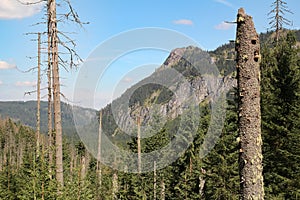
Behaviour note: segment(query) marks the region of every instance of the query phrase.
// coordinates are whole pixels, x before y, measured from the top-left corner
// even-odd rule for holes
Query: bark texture
[[[239,126],[240,148],[239,164],[241,191],[241,199],[263,199],[264,197],[263,179],[262,172],[263,171],[262,164],[262,151],[261,124],[260,101],[260,69],[259,65],[260,59],[260,45],[259,38],[254,26],[251,16],[245,14],[244,10],[242,8],[238,10],[237,21],[237,33],[236,40],[237,62],[237,74],[239,98]]]
[[[50,9],[49,4],[50,6],[50,0],[48,0],[48,5],[47,9],[48,17],[48,41],[48,66],[47,71],[48,91],[48,114],[47,112],[48,118],[48,134],[49,140],[48,146],[49,146],[48,150],[49,154],[49,169],[50,179],[52,179],[52,175],[53,157],[53,139],[52,132],[53,134],[52,115],[52,79],[51,81],[52,76],[51,51],[51,43],[50,28],[49,24],[50,20]]]
[[[50,0],[48,1],[49,11],[49,20],[48,24],[49,28],[49,32],[51,39],[51,51],[52,65],[53,87],[53,96],[54,118],[55,141],[56,153],[56,179],[62,188],[64,184],[63,173],[62,150],[62,135],[61,114],[60,91],[59,67],[58,64],[58,44],[57,29],[56,6],[56,0]]]
[[[37,154],[38,156],[39,152],[39,148],[40,132],[40,97],[41,87],[40,89],[41,81],[41,35],[42,34],[38,33],[38,72],[37,89],[37,111],[36,118],[37,116],[36,131],[36,136],[37,144],[36,142],[37,150],[36,148]]]

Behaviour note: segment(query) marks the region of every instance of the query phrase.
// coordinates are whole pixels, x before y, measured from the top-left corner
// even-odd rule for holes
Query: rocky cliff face
[[[145,127],[153,122],[153,115],[159,116],[162,123],[167,120],[174,119],[182,114],[186,108],[195,104],[199,105],[203,100],[213,101],[220,93],[228,91],[236,85],[236,80],[230,76],[223,77],[216,73],[217,68],[211,60],[210,56],[205,52],[195,47],[187,47],[173,50],[162,66],[154,73],[149,77],[136,84],[125,92],[121,97],[117,99],[110,105],[104,109],[104,113],[113,116],[115,122],[113,127],[117,127],[124,132],[128,133],[136,130],[136,123],[138,116],[141,120],[141,124]],[[111,124],[111,121],[106,123]],[[114,128],[109,131],[115,130]]]

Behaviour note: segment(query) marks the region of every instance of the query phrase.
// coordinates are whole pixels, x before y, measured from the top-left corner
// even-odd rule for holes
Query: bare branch
[[[32,93],[37,93],[37,90],[34,90],[30,91],[26,92],[25,91],[24,96],[34,94]],[[44,90],[48,88],[46,87],[45,87],[40,90]]]
[[[82,22],[79,17],[78,13],[74,10],[69,0],[63,0],[68,4],[70,12],[65,15],[66,19],[77,23],[78,24],[82,27],[83,27],[83,24],[89,24],[89,22]],[[70,17],[71,15],[71,19]]]
[[[228,21],[224,21],[224,23],[231,24],[237,24],[237,22],[236,21],[232,22]]]
[[[16,0],[23,5],[32,5],[39,4],[43,2],[45,2],[45,0],[41,0],[34,2],[24,2],[20,0]]]
[[[75,50],[70,48],[71,47],[68,47],[65,43],[60,40],[59,39],[59,43],[69,52],[70,60],[69,65],[71,69],[74,65],[76,67],[79,65],[74,62],[74,57],[78,60],[76,61],[81,61],[82,63],[82,60]]]
[[[16,66],[17,71],[21,72],[22,73],[28,73],[34,71],[36,68],[37,70],[37,67],[33,67],[28,70],[25,71],[21,70],[17,67]]]
[[[31,27],[41,25],[42,24],[43,25],[48,23],[46,22],[40,22],[30,25]]]
[[[31,57],[29,56],[25,56],[29,59],[34,59],[38,57],[38,56]]]
[[[70,103],[74,103],[72,104],[76,103],[74,102],[69,99],[62,93],[60,93],[60,94],[66,102]]]
[[[74,41],[75,40],[73,40],[68,36],[62,32],[60,31],[57,32],[62,35],[64,37],[71,43],[72,43],[72,44],[75,48],[76,44]]]

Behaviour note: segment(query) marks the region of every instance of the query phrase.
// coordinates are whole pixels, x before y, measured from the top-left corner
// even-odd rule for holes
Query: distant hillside
[[[36,117],[37,101],[29,101],[25,102],[17,101],[9,101],[5,102],[0,102],[0,118],[11,118],[15,121],[34,128],[36,127]],[[61,106],[62,112],[62,119],[63,133],[67,135],[74,135],[76,131],[73,119],[72,106],[63,102],[62,102]],[[41,102],[41,130],[43,133],[47,133],[47,102]],[[83,117],[88,115],[94,111],[91,109],[80,108],[78,107],[80,112],[81,112]]]
[[[216,50],[205,53],[205,52],[196,47],[191,47],[179,48],[172,51],[160,69],[166,67],[170,67],[176,69],[183,75],[189,79],[194,87],[201,86],[203,90],[198,95],[201,100],[209,94],[204,91],[207,86],[190,64],[183,59],[181,59],[182,56],[191,60],[196,65],[207,65],[207,68],[212,64],[215,64],[222,75],[228,79],[221,78],[220,80],[227,82],[226,84],[232,84],[232,79],[229,77],[234,77],[235,67],[235,45],[233,41],[219,46]],[[134,115],[139,106],[143,106],[144,118],[152,104],[157,104],[161,105],[161,112],[168,110],[167,114],[177,116],[181,113],[176,109],[180,106],[172,102],[173,95],[171,91],[159,85],[153,84],[148,84],[138,89],[139,85],[143,84],[143,81],[147,81],[157,74],[157,72],[127,90],[122,96],[122,97],[113,102],[116,105],[122,105],[124,97],[133,91],[129,104],[131,108],[130,115]],[[8,102],[0,102],[0,117],[4,118],[9,117],[24,124],[34,128],[36,125],[36,101],[21,102],[13,101]],[[73,117],[72,106],[62,102],[62,122],[64,135],[73,135],[76,131],[74,124]],[[112,133],[116,130],[117,124],[111,119],[112,115],[110,105],[108,105],[104,110],[104,116],[105,128],[108,133]],[[47,131],[47,102],[41,102],[41,129],[45,134]],[[80,119],[85,119],[91,117],[96,110],[81,108],[76,109],[77,116],[79,112]],[[260,34],[261,45],[268,42],[274,38],[274,32],[269,32]],[[300,29],[296,31],[297,40],[300,41]],[[129,119],[122,119],[125,123]],[[78,123],[85,120],[80,120],[76,122]],[[210,58],[207,57],[209,54]]]
[[[216,49],[212,51],[208,52],[217,66],[221,74],[226,75],[230,74],[235,71],[235,54],[236,56],[235,49],[235,45],[234,41],[230,42],[222,45]],[[262,33],[259,35],[260,39],[261,45],[263,45],[267,43],[273,43],[270,41],[274,41],[275,37],[275,31],[270,31],[272,32]],[[300,30],[295,30],[296,37],[298,42],[299,47],[300,45]],[[288,30],[284,30],[285,33]]]

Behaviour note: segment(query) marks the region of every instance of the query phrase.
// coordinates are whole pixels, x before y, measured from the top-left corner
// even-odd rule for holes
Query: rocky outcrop
[[[154,73],[149,77],[138,83],[129,89],[119,98],[114,101],[110,106],[112,110],[113,117],[118,127],[127,133],[135,131],[137,117],[139,116],[144,127],[152,123],[152,117],[155,115],[164,116],[163,119],[168,120],[173,119],[181,115],[186,108],[192,104],[198,104],[205,100],[212,101],[220,94],[227,91],[236,86],[236,80],[230,76],[222,77],[213,70],[207,70],[215,72],[203,74],[193,72],[197,71],[197,67],[203,68],[202,64],[207,68],[216,68],[210,57],[206,55],[198,47],[187,47],[173,50],[162,66]],[[146,98],[142,97],[138,98],[134,97],[138,100],[131,104],[128,103],[134,94],[140,87],[139,91],[147,93]],[[157,83],[165,86],[151,88],[148,83]],[[164,87],[171,91],[171,95],[168,96]],[[158,101],[163,96],[169,97],[163,101]],[[165,82],[161,80],[166,79]]]

